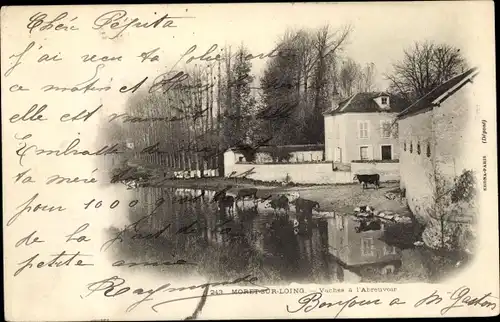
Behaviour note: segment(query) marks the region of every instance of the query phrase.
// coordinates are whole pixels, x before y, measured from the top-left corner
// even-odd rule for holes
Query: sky
[[[268,52],[287,28],[316,28],[328,23],[334,31],[345,25],[352,25],[353,31],[345,48],[345,55],[352,58],[362,65],[373,62],[377,70],[377,82],[381,88],[387,86],[381,74],[390,72],[392,63],[402,58],[403,51],[415,42],[428,40],[440,43],[445,43],[458,47],[467,57],[469,48],[474,42],[473,28],[476,18],[470,9],[470,2],[431,2],[378,3],[304,4],[286,5],[266,4],[258,6],[250,4],[230,7],[232,14],[223,9],[210,15],[210,20],[215,19],[218,23],[212,23],[210,27],[202,25],[210,31],[209,35],[204,37],[206,42],[220,43],[220,39],[237,46],[242,40],[253,52]],[[259,74],[266,62],[255,60],[253,71]]]

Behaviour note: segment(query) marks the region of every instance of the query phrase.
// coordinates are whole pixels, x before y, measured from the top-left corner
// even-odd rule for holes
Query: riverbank
[[[288,185],[284,186],[276,183],[255,181],[243,178],[226,178],[218,177],[216,178],[203,178],[181,179],[166,180],[155,186],[162,187],[214,190],[220,190],[230,186],[229,193],[236,193],[239,189],[246,188],[258,188],[257,197],[266,197],[271,195],[294,191],[298,192],[302,198],[313,200],[318,202],[322,211],[334,211],[342,213],[352,213],[355,208],[361,206],[369,206],[382,211],[390,211],[406,216],[410,215],[405,205],[397,198],[393,200],[387,198],[386,194],[399,188],[399,182],[393,182],[381,183],[379,190],[372,187],[363,190],[361,185],[356,183],[350,184],[324,185],[308,185],[302,184]]]

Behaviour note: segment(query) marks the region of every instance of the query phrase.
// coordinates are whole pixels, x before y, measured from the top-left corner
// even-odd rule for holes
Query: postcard
[[[495,51],[493,1],[434,1],[430,2],[396,2],[15,6],[1,7],[1,34],[4,292],[6,318],[10,321],[96,321],[199,320],[494,316],[499,314],[499,274]]]

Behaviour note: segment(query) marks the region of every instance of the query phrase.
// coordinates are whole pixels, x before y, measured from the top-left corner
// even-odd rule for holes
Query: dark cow
[[[310,224],[312,223],[312,211],[313,209],[317,211],[319,210],[320,206],[318,202],[306,199],[301,198],[297,198],[297,199],[292,202],[291,202],[296,208],[296,212],[302,214],[299,218],[299,222],[303,220],[301,219],[306,219],[307,223]]]
[[[300,197],[290,203],[292,203],[296,208],[296,212],[301,212],[312,213],[313,209],[317,211],[319,210],[320,206],[318,202],[306,199],[300,198]]]
[[[369,174],[371,175],[363,174],[356,174],[353,179],[354,180],[358,180],[362,185],[363,183],[363,189],[367,188],[368,184],[374,184],[377,189],[379,188],[380,175],[378,174]]]
[[[223,196],[218,200],[219,208],[220,210],[224,210],[229,209],[229,212],[232,213],[234,212],[234,204],[235,200],[234,197],[230,196]]]
[[[217,191],[212,199],[212,202],[216,202],[220,200],[226,196],[226,192],[232,188],[232,186],[228,186],[219,191]]]
[[[236,201],[241,200],[243,200],[244,201],[246,197],[250,197],[254,199],[257,199],[257,188],[246,188],[239,190],[236,197]]]
[[[368,231],[376,231],[381,229],[381,221],[379,220],[373,220],[368,222],[366,221],[361,221],[359,224],[359,226],[355,227],[356,234],[357,233]]]
[[[277,198],[275,198],[270,201],[270,205],[273,210],[276,211],[281,209],[285,210],[286,213],[288,213],[289,209],[289,201],[287,197],[283,195],[282,195]]]

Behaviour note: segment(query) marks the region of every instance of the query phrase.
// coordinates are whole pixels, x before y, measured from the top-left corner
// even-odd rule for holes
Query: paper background
[[[75,138],[81,138],[80,148],[91,150],[98,146],[97,133],[103,125],[102,117],[121,110],[129,95],[116,91],[123,85],[131,86],[146,76],[153,78],[173,63],[192,43],[207,49],[212,43],[237,42],[243,39],[254,52],[267,52],[273,44],[269,33],[282,32],[286,24],[319,25],[321,20],[341,24],[348,20],[359,25],[358,34],[369,33],[369,28],[384,28],[384,38],[379,42],[366,43],[366,51],[383,60],[376,45],[391,46],[393,41],[403,48],[427,28],[466,48],[471,61],[476,62],[482,74],[476,81],[483,94],[475,98],[481,109],[481,118],[489,121],[488,144],[477,144],[477,150],[468,152],[469,156],[488,155],[488,192],[481,191],[478,258],[466,271],[438,285],[422,284],[396,284],[397,292],[363,293],[362,298],[379,298],[386,304],[396,296],[410,304],[397,306],[380,305],[344,310],[340,316],[357,317],[422,317],[439,316],[442,305],[414,308],[413,303],[437,289],[443,296],[463,285],[470,287],[472,295],[480,296],[490,291],[494,296],[499,296],[498,220],[495,122],[496,118],[493,2],[465,2],[310,4],[173,5],[34,7],[3,7],[1,16],[2,74],[2,128],[4,251],[4,289],[6,318],[10,320],[79,320],[100,319],[123,320],[182,319],[191,314],[198,301],[185,301],[166,306],[157,313],[150,310],[146,303],[132,313],[123,312],[138,296],[130,294],[115,298],[105,298],[97,295],[82,299],[86,283],[115,275],[126,277],[129,286],[149,288],[165,283],[166,275],[113,270],[105,254],[98,252],[103,240],[102,229],[127,217],[124,209],[83,211],[83,203],[95,197],[109,203],[116,199],[125,200],[124,192],[115,187],[77,184],[73,185],[46,186],[43,179],[55,173],[68,176],[87,177],[96,167],[98,157],[69,156],[61,157],[31,155],[24,158],[22,168],[15,153],[19,143],[14,137],[31,133],[30,143],[48,149],[62,148]],[[287,314],[286,305],[295,305],[299,295],[241,295],[209,298],[199,318],[223,319],[246,318],[313,318],[334,316],[338,309],[317,309],[308,313]],[[111,40],[92,28],[93,22],[102,13],[118,9],[127,10],[128,16],[151,22],[161,13],[196,16],[179,22],[176,29],[144,29],[130,28],[119,38]],[[123,56],[122,62],[108,62],[99,74],[102,86],[110,84],[113,90],[103,93],[51,93],[38,90],[45,84],[68,85],[91,78],[97,63],[82,63],[80,57],[85,54]],[[44,258],[62,250],[92,254],[92,267],[74,267],[27,269],[14,279],[13,272],[19,268],[16,264],[38,253]],[[67,10],[70,17],[77,16],[78,31],[34,31],[30,34],[26,26],[29,17],[40,10],[52,18]],[[69,209],[64,212],[26,212],[7,228],[6,222],[16,211],[16,207],[38,192],[40,201],[49,205],[61,205]],[[49,121],[8,123],[8,119],[14,114],[24,112],[34,104],[49,106],[43,114]],[[87,122],[59,123],[59,115],[93,109],[101,104],[103,108]],[[498,297],[495,311],[475,306],[453,309],[445,316],[475,316],[498,314]],[[65,236],[86,222],[91,224],[86,234],[92,241],[85,243],[65,243]],[[37,44],[7,78],[3,74],[12,64],[11,54],[22,52],[31,40]],[[14,247],[17,241],[35,230],[44,242],[27,247]],[[137,55],[157,47],[161,47],[159,63],[141,63]],[[35,63],[42,53],[59,54],[65,59],[56,63]],[[29,169],[35,183],[27,184],[14,183],[14,175]],[[11,93],[9,87],[18,83],[31,91]],[[335,294],[323,299],[332,301],[350,298],[348,293],[337,298]],[[479,122],[471,135],[477,136],[479,143],[481,130]],[[176,281],[176,285],[190,285],[200,281]],[[397,32],[393,26],[406,26],[405,32]],[[390,23],[377,20],[381,14],[386,16]],[[361,286],[341,284],[344,290]],[[360,60],[366,59],[361,52],[353,54]],[[301,286],[308,290],[314,286]]]

